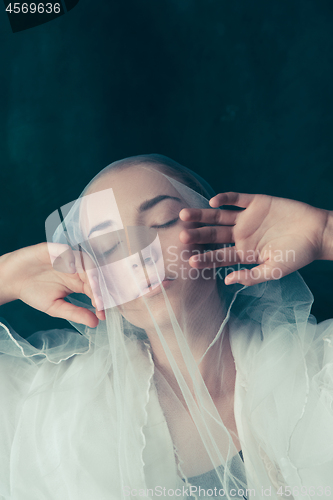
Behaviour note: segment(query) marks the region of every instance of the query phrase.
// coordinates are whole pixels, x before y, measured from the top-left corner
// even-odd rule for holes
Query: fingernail
[[[96,301],[97,308],[99,311],[104,309],[104,306],[102,296],[97,296]]]
[[[224,281],[226,285],[230,285],[235,283],[237,282],[236,278],[231,277],[231,278],[226,277]]]
[[[75,264],[71,262],[70,264],[69,262],[69,269],[70,273],[75,273],[76,271]]]

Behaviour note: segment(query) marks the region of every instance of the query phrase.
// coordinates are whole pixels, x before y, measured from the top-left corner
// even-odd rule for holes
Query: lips
[[[147,280],[146,278],[140,281],[139,287],[141,290],[142,291],[148,288],[155,286],[156,284],[160,284],[161,281],[156,277],[152,278],[149,278],[150,286],[147,285]]]
[[[161,292],[161,286],[160,288],[161,282],[158,280],[151,282],[150,286],[147,286],[147,282],[146,280],[141,284],[146,286],[141,286],[141,291],[138,297],[142,295],[149,295],[154,294],[154,290],[156,294],[157,293]],[[165,278],[162,282],[163,288],[167,288],[172,281],[174,281],[174,279]]]

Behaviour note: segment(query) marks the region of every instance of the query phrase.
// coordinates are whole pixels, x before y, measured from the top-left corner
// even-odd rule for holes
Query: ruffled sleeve
[[[4,499],[9,498],[10,492],[10,459],[11,449],[17,425],[22,409],[23,403],[29,391],[33,378],[38,370],[38,366],[28,358],[18,358],[1,353],[0,358],[0,420],[1,424],[0,441],[0,498]]]
[[[330,496],[333,490],[333,319],[316,324],[315,318],[310,315],[307,321],[289,323],[280,310],[278,315],[272,309],[269,326],[275,318],[274,328],[263,328],[263,322],[250,321],[239,324],[232,342],[237,368],[237,379],[235,397],[235,414],[239,433],[244,449],[244,455],[248,473],[252,470],[252,477],[258,477],[256,488],[272,488],[270,496],[284,499],[283,492],[288,496],[288,491],[301,492],[316,496]]]
[[[12,498],[12,473],[11,466],[13,446],[25,403],[31,394],[31,390],[38,375],[45,364],[56,367],[60,362],[77,354],[81,354],[89,350],[89,343],[86,338],[71,330],[57,330],[46,332],[38,332],[26,339],[21,337],[4,322],[0,322],[0,420],[1,424],[0,431],[0,500]],[[51,379],[55,371],[51,369],[47,374]],[[47,376],[44,370],[44,383],[47,383]]]

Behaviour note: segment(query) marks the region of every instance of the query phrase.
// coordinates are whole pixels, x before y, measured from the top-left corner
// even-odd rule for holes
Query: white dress
[[[154,368],[148,344],[139,340],[125,339],[126,354],[112,352],[112,344],[94,344],[87,328],[82,336],[71,330],[51,331],[33,335],[28,339],[34,346],[11,331],[8,326],[0,324],[0,441],[0,500],[118,500],[137,497],[156,498],[162,486],[179,498],[190,498],[180,474],[166,417],[160,406],[154,380]],[[237,290],[238,297],[233,306],[235,313],[229,320],[231,345],[237,369],[235,392],[235,417],[243,454],[248,489],[247,498],[329,498],[333,491],[333,319],[317,325],[310,315],[311,293],[301,285],[301,279],[297,273],[278,282]],[[237,493],[229,498],[244,498]],[[298,292],[292,286],[299,284]]]

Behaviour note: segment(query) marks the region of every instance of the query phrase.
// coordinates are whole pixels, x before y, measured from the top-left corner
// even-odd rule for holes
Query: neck
[[[215,344],[206,352],[207,348],[214,339],[225,317],[226,311],[216,290],[216,294],[208,295],[207,300],[203,300],[199,307],[192,307],[193,312],[190,314],[190,318],[178,322],[183,334],[181,338],[185,338],[207,388],[213,400],[226,397],[233,393],[235,381],[235,366],[230,345],[228,323],[224,328]],[[152,349],[154,363],[178,395],[180,391],[177,381],[161,341],[155,329],[146,330]],[[187,383],[188,387],[192,387],[191,377],[189,373],[180,347],[176,337],[174,326],[169,321],[160,326],[164,339],[168,346],[175,361]]]

